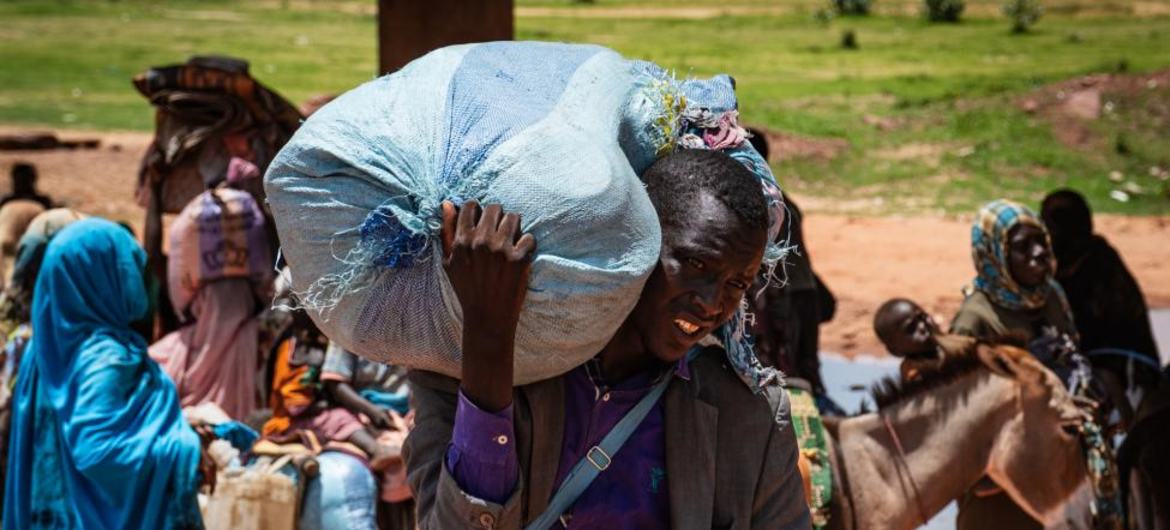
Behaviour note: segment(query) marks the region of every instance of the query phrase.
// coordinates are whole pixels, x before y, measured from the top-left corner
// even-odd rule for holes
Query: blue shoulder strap
[[[613,428],[599,443],[588,451],[585,457],[576,464],[566,477],[561,486],[554,495],[544,513],[527,526],[524,530],[547,530],[567,511],[600,473],[609,467],[613,456],[624,444],[664,393],[673,378],[669,374],[661,379]],[[688,362],[699,349],[695,348],[688,352]]]

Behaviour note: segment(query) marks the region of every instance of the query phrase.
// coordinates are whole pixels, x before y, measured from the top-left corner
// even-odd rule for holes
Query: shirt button
[[[610,400],[611,394],[608,392],[602,396],[602,400],[607,402]]]
[[[495,440],[499,445],[503,445],[507,444],[509,440],[507,436],[505,435],[499,435]]]
[[[479,518],[480,524],[486,529],[490,529],[494,528],[495,518],[491,514],[487,513],[482,513]]]

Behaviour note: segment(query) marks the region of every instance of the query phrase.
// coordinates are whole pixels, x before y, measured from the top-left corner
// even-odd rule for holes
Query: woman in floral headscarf
[[[972,253],[977,275],[972,285],[965,291],[966,297],[951,325],[951,333],[992,340],[1009,334],[1031,342],[1037,339],[1063,340],[1063,336],[1075,341],[1077,334],[1065,295],[1054,279],[1056,267],[1047,230],[1037,216],[1028,208],[1012,201],[996,200],[981,209],[972,229]],[[996,528],[1000,530],[1039,529],[1044,527],[1012,502],[1009,496],[986,478],[959,498],[958,530]]]
[[[997,200],[986,205],[981,209],[972,230],[972,253],[977,275],[952,323],[952,333],[991,339],[1011,333],[1031,341],[1038,338],[1063,334],[1076,338],[1076,330],[1063,291],[1054,280],[1055,264],[1047,231],[1037,216],[1024,205],[1005,200]]]

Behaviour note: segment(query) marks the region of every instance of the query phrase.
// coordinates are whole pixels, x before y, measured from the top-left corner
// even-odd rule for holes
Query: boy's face
[[[879,321],[879,334],[883,339],[891,353],[901,357],[911,357],[929,354],[933,355],[937,347],[935,336],[939,333],[939,329],[933,318],[917,305],[909,302],[901,302],[892,307]]]
[[[659,263],[648,280],[641,296],[630,317],[639,330],[644,346],[661,361],[674,362],[682,358],[691,347],[729,319],[736,310],[759,270],[767,238],[766,229],[745,227],[726,206],[708,193],[699,198],[696,211],[673,226],[663,224],[663,242]]]

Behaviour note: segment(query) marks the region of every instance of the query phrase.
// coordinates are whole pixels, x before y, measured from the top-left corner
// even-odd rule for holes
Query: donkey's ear
[[[1046,381],[1051,377],[1055,378],[1044,365],[1026,349],[1008,345],[1000,345],[994,347],[997,357],[1008,365],[1017,382],[1029,387]]]
[[[996,374],[1023,382],[1031,382],[1043,379],[1044,367],[1027,350],[1015,346],[1003,344],[992,345],[981,343],[976,346],[976,353],[986,367]]]
[[[981,342],[975,346],[975,354],[982,364],[995,374],[1005,377],[1014,379],[1016,376],[1016,367],[1014,361],[1007,355],[1000,351],[1000,347]]]

